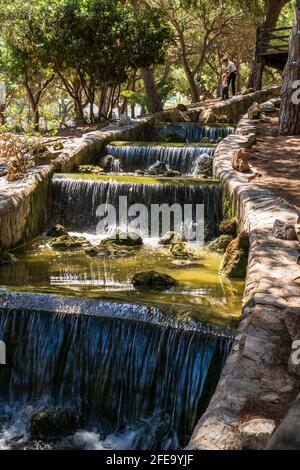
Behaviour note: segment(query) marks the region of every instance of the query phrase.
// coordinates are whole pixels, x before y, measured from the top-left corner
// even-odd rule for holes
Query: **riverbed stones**
[[[88,174],[96,174],[94,175],[102,174],[104,173],[104,169],[98,166],[90,165],[80,165],[78,169],[79,173]]]
[[[92,245],[83,237],[79,237],[67,235],[63,235],[52,240],[49,243],[52,249],[59,251],[79,251],[82,249],[87,248]]]
[[[244,278],[246,274],[247,270],[248,261],[249,245],[249,239],[248,235],[243,231],[237,238],[230,243],[226,251],[221,264],[220,269],[220,274],[224,275],[230,278]]]
[[[145,175],[150,176],[157,176],[161,175],[162,176],[166,174],[169,170],[169,168],[167,164],[163,162],[159,161],[157,161],[157,162],[148,168],[144,173]]]
[[[208,250],[212,252],[216,252],[225,253],[225,252],[229,245],[233,240],[233,237],[230,235],[221,235],[221,236],[209,243],[209,245],[207,247]]]
[[[201,159],[198,164],[195,173],[194,171],[194,176],[201,175],[205,178],[211,178],[213,175],[213,164],[214,158],[211,156],[207,154],[202,154]]]
[[[52,237],[59,237],[68,235],[68,233],[66,229],[61,225],[59,224],[58,224],[51,226],[51,227],[47,232],[47,236]]]
[[[219,226],[219,232],[223,235],[231,235],[232,237],[236,237],[237,235],[237,222],[235,218],[231,219],[223,220]]]
[[[194,255],[193,251],[186,242],[180,241],[181,242],[176,242],[172,243],[170,251],[173,256],[178,259],[190,259],[194,257]]]
[[[241,148],[237,150],[236,149],[233,153],[232,160],[232,165],[233,169],[239,172],[244,173],[249,172],[250,168],[248,160],[247,153],[246,149]]]
[[[173,231],[169,231],[160,239],[159,244],[163,246],[170,246],[173,242],[177,242],[186,241],[185,237],[180,233],[175,232]]]
[[[78,417],[77,417],[75,412],[71,410],[60,410],[56,411],[48,410],[34,412],[30,417],[29,434],[32,439],[53,439],[72,434],[78,429],[79,423]]]
[[[178,282],[172,277],[166,274],[161,273],[154,271],[147,271],[143,272],[137,273],[132,277],[132,282],[133,286],[137,289],[156,290],[160,291],[161,290],[168,290],[178,285]]]
[[[256,418],[241,424],[239,430],[239,435],[237,445],[238,450],[263,450],[267,447],[268,443],[276,428],[276,424],[274,420],[261,418]]]
[[[274,223],[273,229],[273,233],[276,239],[286,240],[291,241],[297,241],[298,239],[295,227],[294,225],[285,223],[286,222],[277,219]]]
[[[101,245],[112,243],[113,244],[121,246],[132,247],[142,246],[143,244],[143,240],[141,236],[139,234],[131,232],[126,232],[118,231],[117,233],[112,236],[103,240],[101,243]]]

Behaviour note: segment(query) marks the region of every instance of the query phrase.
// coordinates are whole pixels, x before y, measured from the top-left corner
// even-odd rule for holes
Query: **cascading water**
[[[206,137],[214,141],[218,140],[220,138],[224,138],[231,134],[235,131],[235,128],[230,126],[204,126],[199,124],[187,123],[172,123],[164,125],[155,128],[155,132],[160,136],[167,134],[174,134],[179,136],[185,139],[187,143],[198,142],[203,138]]]
[[[182,446],[186,444],[199,418],[205,409],[217,383],[219,375],[232,343],[231,338],[202,333],[200,329],[176,329],[165,324],[161,326],[141,322],[85,315],[68,315],[31,311],[10,310],[2,308],[0,312],[0,337],[6,342],[9,353],[6,383],[0,391],[0,398],[5,399],[7,404],[48,409],[55,403],[62,403],[66,406],[75,406],[78,414],[84,411],[84,428],[88,429],[92,423],[103,438],[109,434],[132,429],[143,421],[143,431],[136,432],[129,446],[134,449],[176,448],[177,435]],[[123,309],[132,307],[123,305]]]
[[[68,230],[95,233],[98,220],[96,214],[98,206],[102,204],[112,204],[117,211],[119,209],[119,196],[127,196],[128,207],[134,204],[142,204],[149,208],[149,205],[166,203],[172,205],[177,203],[183,206],[189,204],[204,204],[205,223],[209,226],[213,234],[217,234],[218,226],[222,218],[222,200],[220,187],[216,185],[186,184],[149,184],[125,183],[110,181],[76,179],[58,175],[53,178],[51,190],[52,194],[51,205],[53,222],[63,224]],[[193,222],[197,223],[195,213]]]
[[[128,145],[124,146],[108,145],[106,149],[107,154],[111,155],[119,159],[119,166],[116,165],[112,171],[119,172],[121,167],[124,172],[132,172],[145,169],[159,161],[166,163],[172,170],[180,171],[184,175],[193,175],[196,160],[200,163],[202,155],[214,156],[215,151],[215,147],[191,147],[187,146],[183,147],[175,147],[170,144],[170,147],[155,145],[140,146]]]

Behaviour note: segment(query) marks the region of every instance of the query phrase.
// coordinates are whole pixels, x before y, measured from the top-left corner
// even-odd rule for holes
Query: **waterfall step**
[[[215,179],[207,179],[195,177],[170,177],[140,176],[129,174],[102,174],[98,175],[92,174],[68,173],[64,174],[58,173],[53,176],[53,181],[64,180],[85,181],[112,182],[121,184],[150,185],[170,185],[181,186],[185,185],[194,186],[219,186],[219,180]]]
[[[152,147],[175,148],[201,148],[206,149],[212,148],[216,148],[217,144],[212,143],[208,144],[198,143],[187,143],[165,142],[153,142],[133,141],[112,141],[108,146],[119,147]]]

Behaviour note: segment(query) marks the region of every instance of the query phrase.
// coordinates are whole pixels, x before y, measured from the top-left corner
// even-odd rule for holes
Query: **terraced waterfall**
[[[230,127],[207,128],[194,125],[169,124],[153,129],[153,142],[113,142],[106,147],[106,155],[99,155],[99,165],[112,158],[116,159],[108,172],[91,168],[68,174],[57,174],[52,178],[49,206],[49,227],[59,224],[76,245],[62,248],[50,231],[15,251],[18,263],[0,268],[1,299],[0,318],[0,338],[7,344],[7,367],[0,369],[0,448],[95,449],[151,449],[174,450],[182,448],[187,444],[217,385],[221,371],[231,347],[234,331],[239,319],[244,285],[243,278],[232,282],[218,275],[221,256],[196,243],[190,243],[188,259],[174,256],[172,246],[162,243],[163,232],[156,237],[136,226],[141,243],[104,254],[98,250],[116,230],[125,230],[132,218],[118,220],[99,230],[99,206],[114,206],[118,212],[121,197],[126,197],[128,206],[141,205],[149,209],[154,205],[204,205],[204,221],[200,221],[195,210],[190,213],[188,223],[194,227],[203,222],[206,242],[218,236],[218,226],[222,219],[222,193],[217,181],[203,176],[203,167],[196,167],[203,157],[213,158],[217,139],[233,131]],[[134,276],[142,271],[155,271],[174,278],[173,288],[138,289],[133,282]],[[165,134],[180,135],[186,142],[165,142]],[[150,168],[158,162],[167,170],[164,174],[153,174]],[[212,141],[199,142],[203,137]]]

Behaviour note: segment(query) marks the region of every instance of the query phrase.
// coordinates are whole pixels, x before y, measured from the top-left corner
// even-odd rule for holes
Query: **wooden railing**
[[[284,27],[272,29],[267,29],[259,28],[257,34],[257,46],[258,54],[261,55],[279,54],[288,53],[290,36],[292,31],[292,27],[288,26],[289,27]]]

